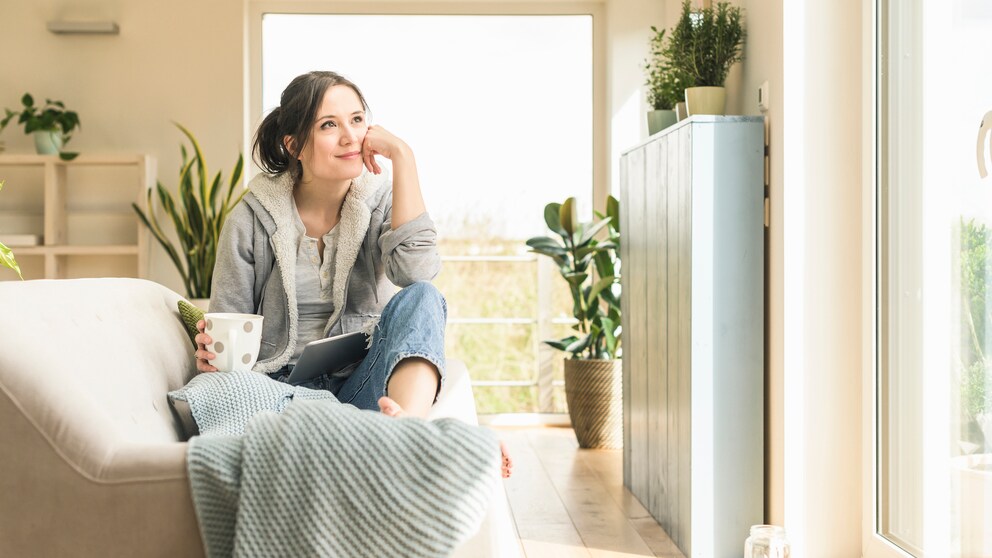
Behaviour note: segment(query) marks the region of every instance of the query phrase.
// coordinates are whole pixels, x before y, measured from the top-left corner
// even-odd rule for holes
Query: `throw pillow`
[[[195,337],[199,331],[196,326],[198,322],[204,318],[204,311],[183,299],[180,299],[177,303],[181,320],[186,330],[195,349],[198,345],[195,341]]]

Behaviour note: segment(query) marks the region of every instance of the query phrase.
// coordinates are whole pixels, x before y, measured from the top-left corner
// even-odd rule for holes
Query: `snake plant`
[[[192,157],[188,156],[185,144],[180,145],[182,160],[179,172],[178,203],[159,180],[155,190],[161,208],[173,225],[179,241],[178,249],[167,236],[156,216],[153,191],[149,189],[147,195],[147,214],[136,204],[131,204],[139,217],[165,250],[179,272],[189,298],[209,298],[218,241],[224,221],[232,209],[241,199],[247,190],[236,193],[236,185],[240,182],[243,169],[243,155],[239,154],[237,162],[225,189],[220,171],[209,181],[207,166],[198,142],[192,133],[180,124],[174,123],[192,144]]]
[[[533,252],[551,257],[558,266],[560,274],[567,281],[573,300],[573,315],[577,322],[572,328],[578,333],[559,340],[544,341],[548,345],[571,354],[572,358],[599,359],[619,359],[621,330],[619,267],[620,262],[618,257],[620,241],[619,206],[615,197],[608,196],[606,215],[596,214],[600,221],[588,223],[579,222],[576,216],[575,199],[570,197],[563,203],[550,203],[545,208],[544,217],[548,228],[560,237],[561,241],[548,236],[533,237],[526,242]],[[607,237],[597,240],[596,235],[605,228],[609,231]]]
[[[18,276],[23,280],[20,268],[15,259],[11,249],[0,242],[0,265],[4,266],[17,272]],[[1,191],[6,181],[0,181],[0,189]]]

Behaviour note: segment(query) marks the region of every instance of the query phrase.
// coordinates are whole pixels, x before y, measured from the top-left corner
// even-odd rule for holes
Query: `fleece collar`
[[[294,207],[292,199],[294,180],[290,173],[284,172],[276,175],[260,174],[251,181],[249,187],[260,204],[271,216],[275,224],[275,230],[271,235],[275,259],[287,297],[289,322],[289,335],[288,344],[283,354],[273,361],[278,368],[286,364],[295,350],[298,334],[298,312],[295,273],[296,258],[300,236],[295,224]],[[344,308],[347,282],[367,233],[371,217],[369,199],[388,179],[387,174],[375,175],[366,170],[354,180],[344,200],[338,225],[338,244],[334,262],[335,268],[332,290],[332,299],[334,310],[325,328],[325,334],[339,318]]]

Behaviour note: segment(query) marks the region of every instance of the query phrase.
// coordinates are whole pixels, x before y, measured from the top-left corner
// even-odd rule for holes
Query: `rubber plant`
[[[218,241],[224,222],[231,210],[241,199],[247,191],[236,192],[243,170],[243,155],[239,153],[238,159],[229,180],[225,183],[220,170],[210,180],[206,162],[199,144],[194,135],[181,124],[174,123],[186,137],[192,146],[192,157],[188,154],[185,144],[180,144],[181,162],[179,172],[178,203],[159,180],[154,191],[149,189],[147,196],[147,213],[136,204],[131,204],[139,217],[166,252],[179,272],[189,298],[209,298]],[[178,247],[170,240],[157,218],[154,204],[155,192],[162,210],[172,224],[178,238]]]
[[[619,253],[620,241],[619,204],[616,198],[608,196],[605,215],[595,212],[597,220],[590,222],[579,222],[576,216],[575,200],[572,196],[563,203],[550,203],[545,207],[544,216],[547,226],[558,238],[547,236],[536,236],[526,241],[530,251],[553,258],[572,295],[575,334],[556,340],[546,340],[546,344],[570,354],[577,359],[619,359],[621,345],[620,268]],[[596,239],[605,228],[606,236]]]

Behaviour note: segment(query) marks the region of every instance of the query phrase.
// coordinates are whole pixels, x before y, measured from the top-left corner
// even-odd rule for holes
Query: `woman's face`
[[[301,153],[300,158],[303,165],[303,180],[308,181],[316,179],[337,181],[350,180],[360,175],[363,168],[362,149],[363,141],[368,129],[364,108],[358,96],[352,88],[344,85],[336,85],[327,89],[317,113],[310,140]]]

